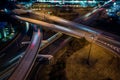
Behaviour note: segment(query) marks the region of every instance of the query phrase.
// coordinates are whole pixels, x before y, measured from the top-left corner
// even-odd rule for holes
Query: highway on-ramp
[[[19,63],[16,67],[15,71],[13,71],[13,72],[9,79],[7,80],[25,80],[29,73],[32,67],[37,56],[38,50],[39,49],[42,37],[42,35],[40,31],[40,29],[34,31],[31,43],[28,47],[26,51],[25,50],[25,54]]]

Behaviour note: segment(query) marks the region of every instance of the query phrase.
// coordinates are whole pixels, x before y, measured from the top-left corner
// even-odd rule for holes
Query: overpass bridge
[[[15,16],[15,18],[25,21],[29,21],[28,22],[43,26],[43,28],[45,28],[53,30],[59,32],[61,32],[70,36],[72,36],[78,38],[85,37],[89,42],[90,40],[90,42],[94,40],[95,43],[99,43],[99,45],[105,47],[106,45],[106,48],[113,51],[118,55],[120,54],[120,41],[119,43],[120,38],[117,36],[110,33],[105,32],[100,30],[94,29],[96,28],[91,28],[91,27],[80,24],[70,21],[54,16],[53,16],[42,14],[35,13],[36,15],[40,17],[43,16],[47,19],[50,20],[54,21],[62,25],[64,26],[62,26],[53,24],[45,22],[35,19],[25,17]],[[66,26],[68,27],[65,27]]]

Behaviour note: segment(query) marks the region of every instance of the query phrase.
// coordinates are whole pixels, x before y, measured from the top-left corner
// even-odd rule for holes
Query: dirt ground
[[[87,46],[81,49],[76,52],[71,56],[68,59],[67,57],[66,66],[66,76],[68,80],[120,80],[120,59],[117,57],[111,54],[113,54],[113,53],[107,50],[95,45],[92,45],[92,46],[89,58],[88,57],[89,52],[90,48],[90,45]]]

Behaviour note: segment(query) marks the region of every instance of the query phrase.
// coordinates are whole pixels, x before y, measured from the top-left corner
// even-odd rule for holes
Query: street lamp
[[[95,36],[93,34],[91,37],[92,42],[91,40],[90,44],[90,48],[88,53],[87,64],[90,65],[90,55],[92,47],[92,46],[94,39]]]

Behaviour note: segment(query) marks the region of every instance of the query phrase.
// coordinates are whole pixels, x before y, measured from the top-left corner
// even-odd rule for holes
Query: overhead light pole
[[[92,41],[90,43],[90,48],[88,53],[87,64],[90,65],[90,56],[91,52],[94,39],[94,35],[91,36]]]

